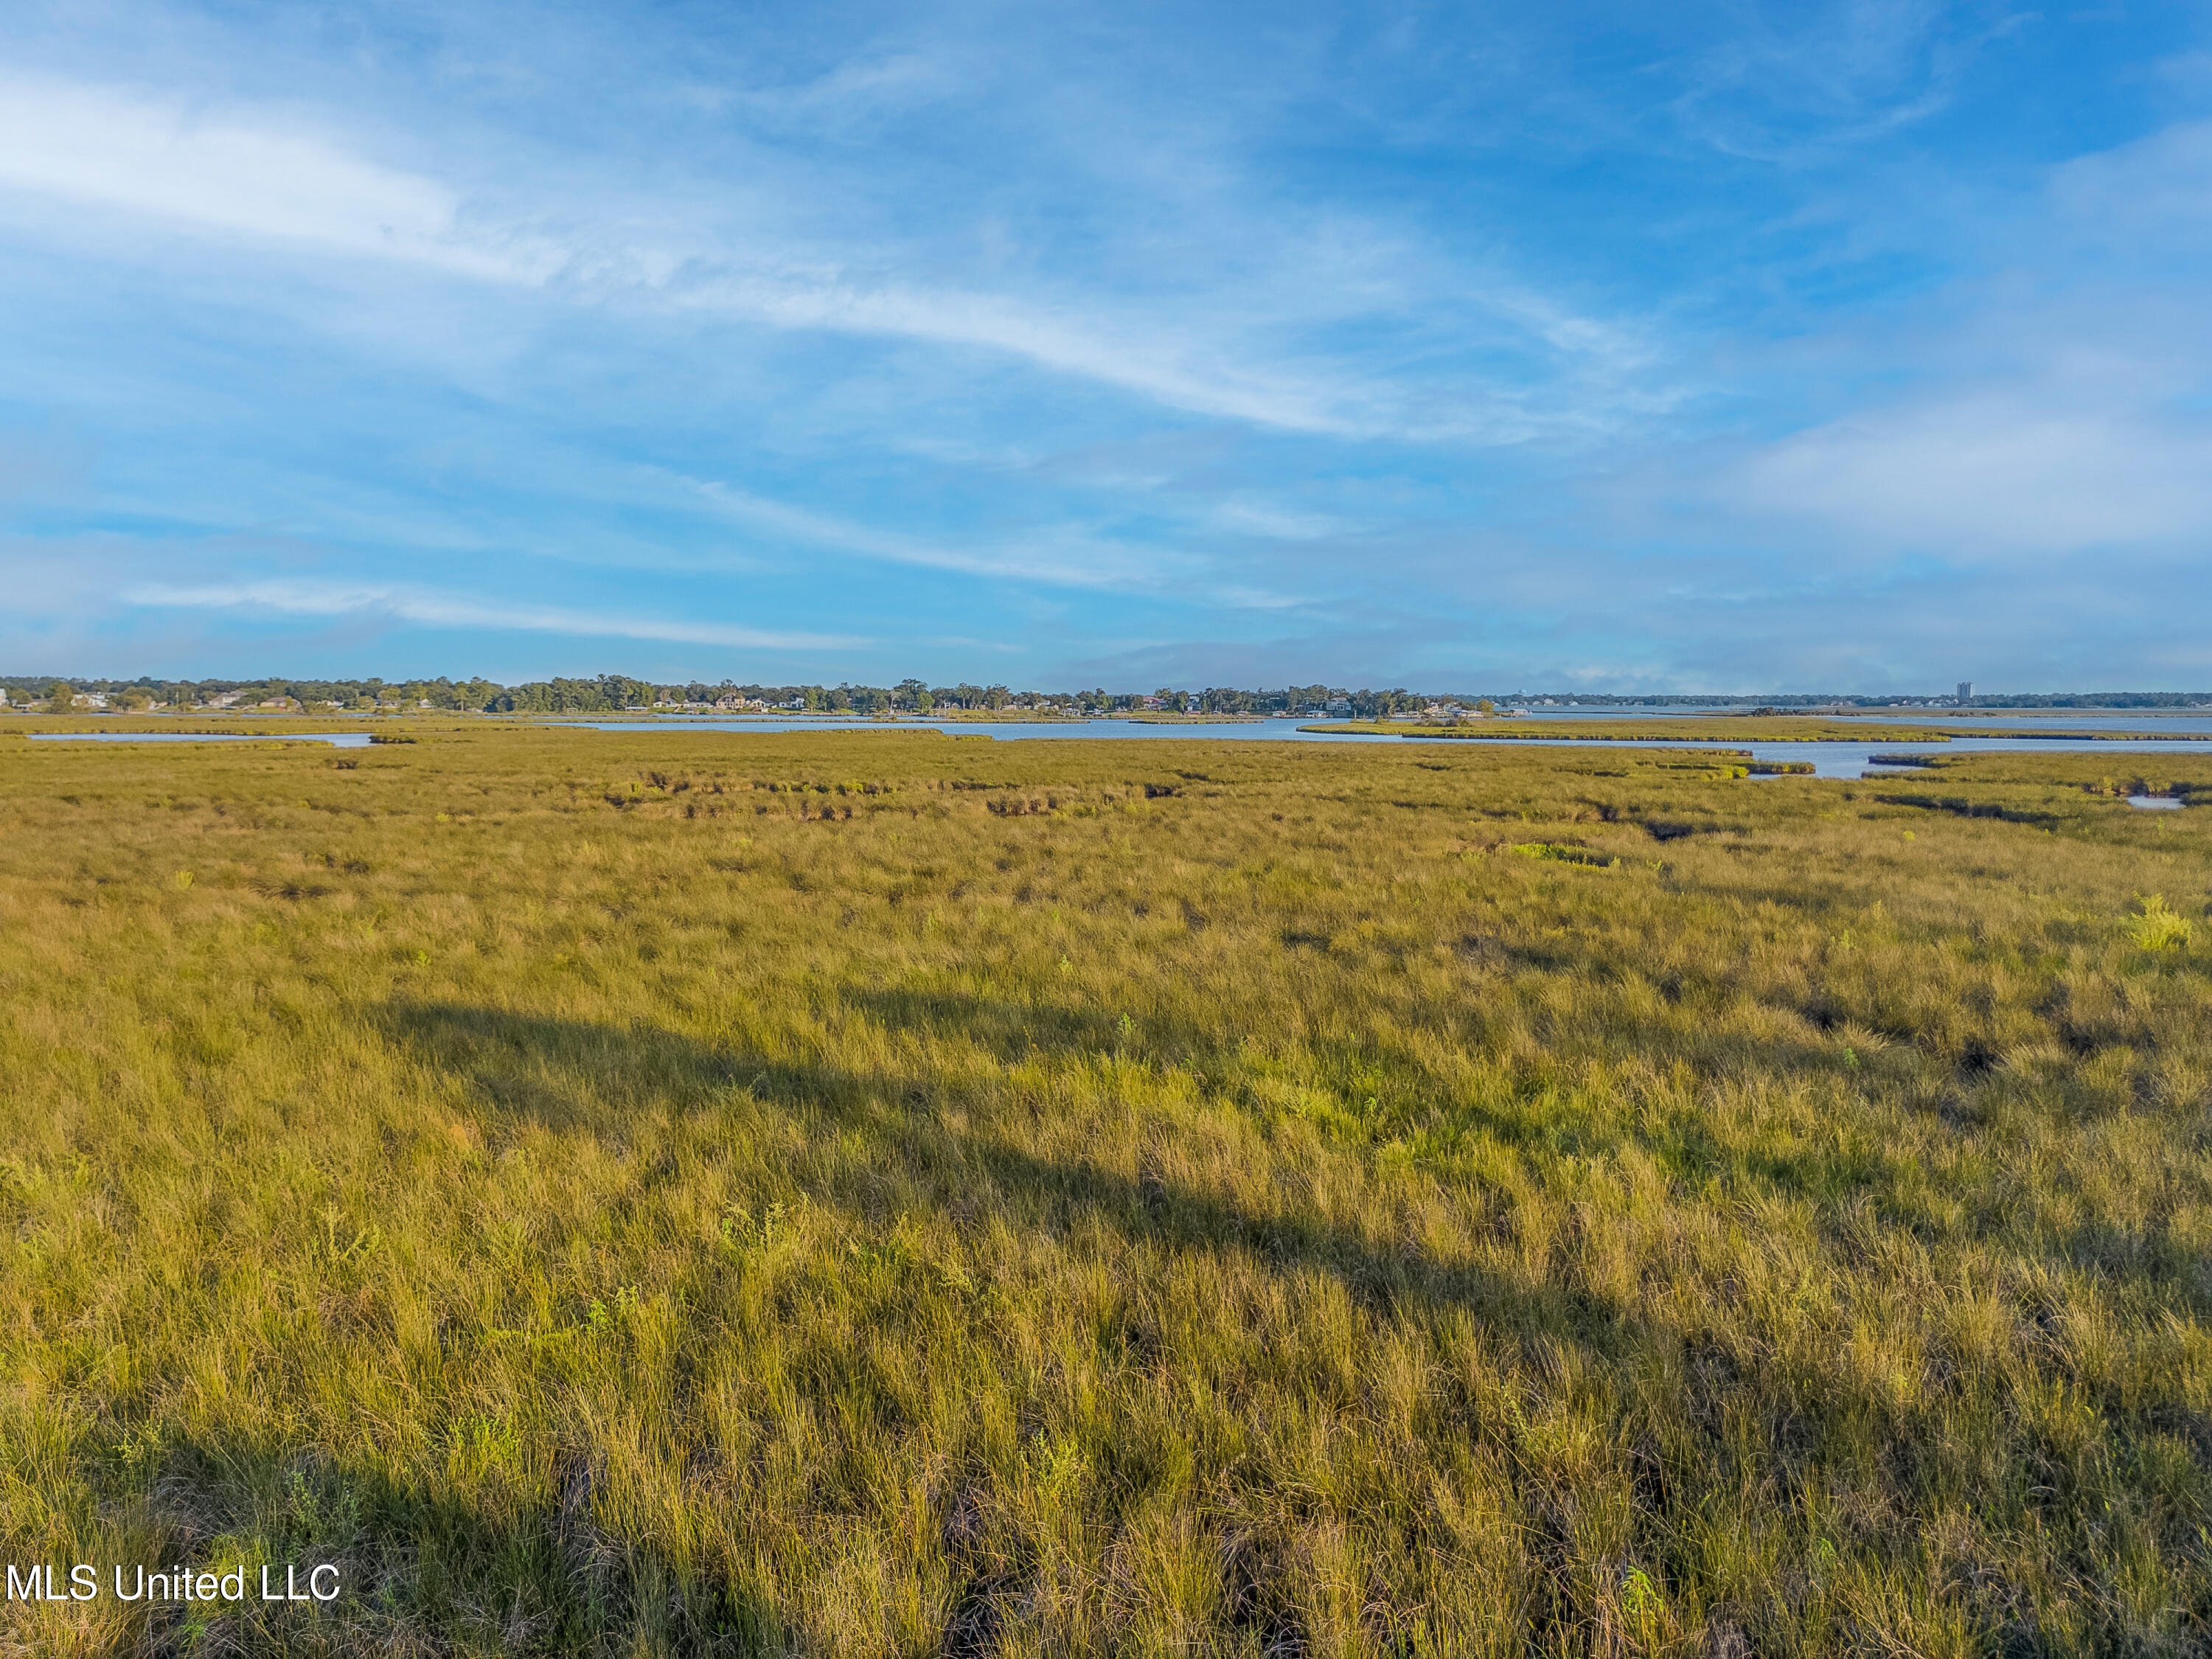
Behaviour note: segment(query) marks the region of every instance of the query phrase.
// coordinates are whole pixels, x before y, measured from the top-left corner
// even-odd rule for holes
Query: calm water
[[[1726,743],[1656,739],[1646,744],[1572,738],[1453,738],[1304,732],[1291,720],[1172,726],[1113,719],[1061,723],[837,720],[779,720],[672,717],[656,720],[562,722],[575,728],[620,732],[680,729],[748,733],[787,734],[825,731],[896,732],[933,731],[1002,740],[1184,740],[1451,745],[1460,747],[1571,747],[1602,750],[1631,747],[1731,750],[1763,761],[1810,762],[1817,777],[1856,779],[1869,769],[1874,756],[1923,753],[1931,757],[1978,752],[2201,752],[2200,744],[2124,739],[2070,742],[2066,738],[1960,738],[1937,744],[1855,741]],[[358,732],[222,733],[100,732],[29,734],[33,741],[193,742],[312,741],[344,748],[368,747],[369,734]],[[2152,730],[2212,731],[2212,721],[2179,718],[2159,721]],[[2179,804],[2140,797],[2135,804],[2158,810]],[[2051,730],[2095,731],[2097,724],[2082,723]],[[1589,711],[1555,710],[1555,715],[1579,716]]]
[[[1934,744],[1867,741],[1736,743],[1655,739],[1648,744],[1572,738],[1454,738],[1302,732],[1291,720],[1173,726],[1113,720],[1058,723],[839,720],[779,720],[672,717],[654,721],[580,721],[568,723],[587,729],[617,732],[685,728],[753,733],[808,731],[934,731],[1008,740],[1161,739],[1457,745],[1462,747],[1559,746],[1597,749],[1653,746],[1684,750],[1729,750],[1759,760],[1811,762],[1816,776],[1856,779],[1867,769],[1874,755],[1922,752],[1932,756],[1974,752],[2116,751],[2198,752],[2212,746],[2119,739],[2073,742],[2059,738],[2040,739],[1965,738]],[[2166,730],[2180,722],[2161,722],[2153,729]]]
[[[2154,711],[2017,713],[1953,713],[1941,709],[1922,710],[1867,710],[1820,718],[1869,723],[1913,723],[2032,730],[2097,732],[2118,729],[2212,732],[2212,712],[2165,714]],[[1518,717],[1530,720],[1705,717],[1742,715],[1754,704],[1733,711],[1671,706],[1618,710],[1588,708],[1534,708]]]
[[[299,732],[264,733],[234,733],[100,732],[37,732],[27,734],[33,741],[148,742],[159,743],[204,742],[308,741],[349,748],[369,746],[370,738],[368,733]]]
[[[2122,729],[2205,733],[2212,732],[2212,714],[2163,714],[2153,712],[2033,714],[1953,715],[1939,713],[1912,716],[1901,711],[1892,718],[1921,720],[1948,725],[1995,726],[2023,730],[2096,732]]]

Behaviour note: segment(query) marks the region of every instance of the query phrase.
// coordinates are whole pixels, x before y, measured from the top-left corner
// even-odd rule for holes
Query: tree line
[[[30,676],[0,677],[0,691],[12,706],[86,707],[94,699],[109,708],[258,708],[270,703],[343,711],[424,708],[448,712],[584,714],[679,708],[874,714],[896,713],[994,712],[1127,714],[1156,711],[1216,714],[1334,712],[1370,718],[1428,706],[1431,699],[1401,688],[1379,690],[1311,685],[1266,690],[1159,688],[1151,692],[1085,690],[1047,691],[966,683],[933,686],[916,678],[884,686],[849,684],[660,683],[612,673],[589,678],[560,678],[507,686],[484,678],[386,679],[111,679]]]
[[[663,683],[609,673],[505,685],[481,678],[425,679],[107,679],[38,675],[0,676],[0,693],[12,707],[143,708],[257,708],[270,703],[342,712],[398,708],[499,714],[591,714],[679,708],[870,714],[1005,712],[1107,714],[1157,711],[1216,714],[1317,714],[1371,720],[1441,705],[1472,708],[1490,699],[1510,705],[1741,707],[1753,699],[1723,695],[1491,692],[1485,695],[1293,684],[1272,689],[1216,687],[1112,692],[1103,689],[1047,691],[964,683],[933,686],[913,678],[890,686],[740,684],[732,681]],[[1979,707],[2148,708],[2196,707],[2212,703],[2212,692],[1987,694],[1971,700]],[[1765,696],[1761,711],[1817,707],[1956,707],[1951,696],[1790,694]]]

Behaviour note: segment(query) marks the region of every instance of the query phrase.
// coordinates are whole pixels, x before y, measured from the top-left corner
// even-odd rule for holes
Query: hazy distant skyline
[[[2212,578],[2212,12],[2199,5],[2045,14],[1940,4],[1118,8],[77,4],[13,8],[0,87],[0,661],[79,674],[481,674],[509,682],[613,669],[659,680],[1249,685],[1288,680],[1627,691],[2205,684]]]

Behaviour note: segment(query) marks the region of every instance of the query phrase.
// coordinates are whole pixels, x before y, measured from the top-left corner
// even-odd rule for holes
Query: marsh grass
[[[0,755],[1,1546],[12,1560],[341,1564],[346,1594],[329,1608],[3,1605],[23,1651],[1406,1655],[2201,1651],[2210,1614],[2212,975],[2188,925],[2206,902],[2206,814],[2136,814],[2066,755],[1954,760],[1926,799],[1806,778],[1740,781],[1681,755],[853,736],[441,730],[368,750],[16,744]]]

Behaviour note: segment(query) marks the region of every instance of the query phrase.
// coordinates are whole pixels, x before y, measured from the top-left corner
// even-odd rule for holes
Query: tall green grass
[[[13,1561],[340,1565],[345,1594],[329,1607],[0,1606],[25,1652],[1499,1655],[2196,1651],[2212,1614],[2212,1144],[2206,813],[2136,813],[2062,754],[1947,762],[1939,798],[1885,802],[1886,785],[1730,778],[1685,755],[853,736],[437,730],[410,747],[11,747],[0,754],[0,1548]]]

